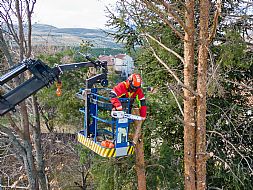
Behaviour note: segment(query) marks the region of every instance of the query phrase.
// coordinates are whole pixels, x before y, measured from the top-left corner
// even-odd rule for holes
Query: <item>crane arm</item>
[[[3,95],[0,95],[0,116],[1,116],[10,111],[15,109],[15,106],[27,98],[41,89],[45,87],[49,87],[54,81],[58,81],[60,76],[63,72],[78,69],[84,67],[89,67],[102,68],[104,73],[95,76],[95,80],[93,79],[91,80],[87,79],[86,84],[90,89],[93,84],[100,82],[103,85],[107,85],[107,78],[107,62],[94,61],[75,63],[58,65],[52,68],[47,65],[40,60],[27,59],[17,66],[9,71],[9,72],[0,77],[0,86],[5,84],[12,79],[16,77],[27,70],[29,70],[33,75],[32,77],[15,88]]]

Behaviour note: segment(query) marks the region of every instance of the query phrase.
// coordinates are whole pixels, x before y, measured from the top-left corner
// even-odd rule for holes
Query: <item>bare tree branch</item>
[[[172,10],[175,9],[173,10],[177,9],[175,8],[166,2],[164,1],[159,1],[165,8],[167,10],[167,14],[171,17],[182,27],[185,32],[188,32],[188,30],[183,21],[178,15],[177,13]],[[152,2],[147,0],[143,0],[144,3],[151,8],[157,12],[159,10]],[[160,14],[158,15],[164,14],[160,12]]]
[[[10,114],[11,113],[8,113],[6,114],[11,126],[18,135],[22,138],[24,138],[24,134],[22,132],[13,120],[13,119]]]
[[[211,31],[209,35],[208,42],[210,43],[215,36],[217,31],[218,21],[218,19],[221,13],[221,7],[222,3],[221,5],[221,0],[217,0],[216,9],[213,21],[213,23]]]
[[[227,167],[228,167],[230,171],[237,180],[243,185],[245,184],[237,177],[237,176],[233,171],[229,164],[225,161],[219,157],[215,155],[213,155],[213,157],[219,160],[225,164],[226,166]]]
[[[174,25],[170,22],[160,10],[155,8],[150,2],[147,2],[147,6],[149,6],[155,13],[156,11],[156,15],[157,13],[161,19],[168,25],[181,40],[185,39],[184,38],[183,34],[178,30],[176,29]]]
[[[188,87],[182,83],[182,82],[176,75],[168,66],[165,62],[161,59],[160,58],[156,53],[154,49],[151,47],[149,48],[152,50],[153,54],[156,58],[167,70],[171,75],[175,78],[179,85],[191,92],[193,95],[197,96],[197,93],[193,90]]]
[[[252,170],[251,165],[247,159],[234,145],[224,137],[224,135],[216,131],[206,131],[209,133],[213,133],[219,135],[221,138],[222,136],[222,139],[232,147],[245,161],[247,164],[249,169],[250,169],[252,175],[253,173],[253,168]]]
[[[168,13],[171,17],[175,19],[176,22],[178,22],[180,26],[184,29],[184,31],[188,33],[188,29],[185,24],[183,20],[181,19],[177,13],[172,10],[175,9],[175,8],[168,3],[163,0],[161,2],[168,12]]]
[[[21,144],[17,138],[14,134],[13,131],[12,131],[7,127],[6,127],[1,124],[0,125],[0,131],[1,131],[7,134],[10,139],[15,146],[19,151],[19,153],[23,156],[25,156],[26,152],[24,148]]]
[[[184,115],[183,110],[175,94],[169,85],[167,85],[173,96],[175,100],[182,115],[183,117]]]
[[[182,63],[185,64],[184,59],[183,57],[182,57],[177,53],[171,49],[167,47],[163,44],[154,38],[154,37],[147,33],[143,34],[148,37],[157,43],[166,50],[174,55],[178,58],[179,58]]]

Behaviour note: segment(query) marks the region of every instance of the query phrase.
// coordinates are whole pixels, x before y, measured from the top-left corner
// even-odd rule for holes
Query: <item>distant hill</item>
[[[36,45],[45,45],[66,46],[79,46],[83,39],[85,41],[90,41],[97,48],[121,48],[123,44],[118,44],[114,41],[112,37],[107,35],[103,30],[97,29],[75,28],[58,28],[50,25],[42,24],[35,24],[34,23],[32,32],[33,44]]]

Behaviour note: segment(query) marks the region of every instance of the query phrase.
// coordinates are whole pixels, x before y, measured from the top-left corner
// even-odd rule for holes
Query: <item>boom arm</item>
[[[0,78],[0,85],[4,85],[4,84],[20,74],[28,70],[33,74],[33,77],[29,79],[23,83],[2,96],[0,94],[0,116],[1,116],[10,111],[15,109],[15,106],[27,98],[41,89],[45,87],[49,87],[54,81],[58,81],[60,76],[64,71],[68,71],[84,67],[88,67],[103,68],[103,73],[95,76],[96,80],[91,80],[87,79],[86,82],[87,88],[91,88],[93,84],[100,82],[103,85],[107,85],[107,62],[93,61],[67,64],[59,65],[55,67],[51,68],[42,62],[43,61],[37,60],[27,59],[7,73]]]

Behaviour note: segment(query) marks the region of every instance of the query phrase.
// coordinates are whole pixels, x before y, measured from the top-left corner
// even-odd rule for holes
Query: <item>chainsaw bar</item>
[[[140,116],[136,115],[128,114],[123,111],[112,111],[111,114],[112,117],[115,118],[120,119],[125,118],[135,120],[145,120]]]

